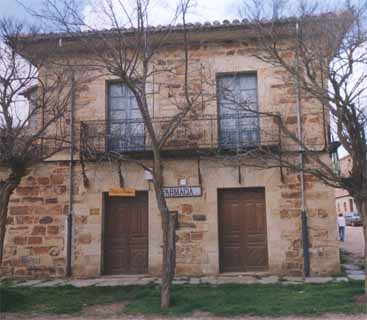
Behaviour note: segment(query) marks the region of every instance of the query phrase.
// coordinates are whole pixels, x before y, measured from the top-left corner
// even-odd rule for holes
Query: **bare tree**
[[[298,102],[305,98],[314,100],[316,104],[326,108],[327,112],[324,121],[329,124],[330,134],[338,141],[330,142],[326,151],[335,152],[340,144],[351,155],[353,166],[348,176],[344,176],[322,159],[320,147],[305,143],[302,139],[302,132],[293,132],[281,117],[277,118],[282,134],[293,141],[295,153],[300,153],[300,161],[290,161],[282,152],[276,155],[267,154],[268,161],[265,165],[286,167],[312,175],[330,186],[347,190],[356,201],[356,205],[362,217],[365,240],[365,269],[367,275],[367,189],[366,124],[367,56],[366,46],[367,32],[365,24],[366,3],[358,0],[354,6],[348,1],[340,10],[326,11],[317,1],[312,4],[301,1],[296,6],[285,1],[250,0],[244,2],[243,12],[252,24],[258,45],[256,57],[268,63],[286,70],[288,81],[294,84],[297,89]],[[367,277],[364,291],[367,296]],[[264,17],[273,17],[264,22]]]
[[[106,31],[90,25],[78,14],[73,1],[64,1],[61,8],[56,6],[53,1],[46,1],[46,9],[37,15],[56,24],[63,32],[60,37],[71,41],[76,40],[79,47],[88,52],[81,61],[74,62],[77,66],[95,70],[102,77],[108,77],[123,84],[134,97],[139,111],[138,119],[130,119],[128,125],[137,126],[141,123],[148,136],[150,151],[152,155],[152,166],[148,165],[144,162],[116,149],[108,151],[107,159],[123,162],[135,163],[151,173],[158,209],[160,213],[163,238],[161,302],[161,309],[169,307],[171,283],[175,273],[175,243],[176,215],[170,211],[164,193],[164,161],[161,154],[170,142],[177,128],[188,118],[203,110],[205,106],[213,97],[204,93],[204,86],[209,87],[203,66],[190,60],[189,51],[188,29],[186,23],[186,15],[191,6],[191,0],[179,1],[171,23],[163,28],[154,28],[149,26],[150,10],[150,1],[136,0],[134,8],[130,8],[123,2],[97,1],[94,10],[102,14],[110,29]],[[165,118],[164,123],[157,123],[153,121],[151,101],[157,87],[168,92],[168,97],[174,112]],[[168,65],[159,55],[169,49],[172,42],[177,49],[180,57],[175,65]],[[124,138],[129,139],[122,126],[109,134],[117,135],[121,144]],[[176,21],[180,23],[179,32],[179,39],[172,39],[171,34]],[[81,132],[88,132],[88,126],[82,124]],[[123,178],[119,168],[120,184],[123,185]],[[177,77],[177,68],[182,71]],[[130,145],[132,151],[137,145]],[[88,184],[86,174],[83,179]],[[82,166],[85,166],[82,153]]]
[[[21,50],[24,35],[29,39],[35,38],[38,34],[36,28],[28,28],[23,24],[10,20],[0,20],[0,168],[5,174],[3,180],[0,180],[0,265],[3,257],[9,198],[26,174],[28,169],[68,147],[68,132],[65,120],[68,116],[68,107],[73,91],[70,84],[71,74],[70,69],[52,68],[49,64],[45,72],[48,51],[38,56],[38,60],[33,60],[34,64],[18,54]]]

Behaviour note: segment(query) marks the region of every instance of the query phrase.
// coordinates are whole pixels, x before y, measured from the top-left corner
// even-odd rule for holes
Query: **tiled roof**
[[[218,21],[199,23],[201,22],[193,23],[187,23],[185,27],[188,32],[200,32],[237,29],[247,29],[252,27],[257,24],[246,19],[240,20],[236,19],[231,21],[229,20]],[[49,40],[63,38],[72,38],[92,36],[97,33],[102,33],[106,35],[112,35],[117,32],[129,35],[133,34],[138,30],[132,26],[131,28],[111,29],[94,30],[70,32],[53,32],[40,34],[30,38],[41,40]],[[175,25],[166,25],[148,26],[146,29],[147,32],[153,33],[168,32],[179,33],[185,30],[182,24],[179,23]],[[295,17],[289,17],[273,20],[262,20],[260,21],[264,26],[272,24],[283,25],[294,23],[298,19]],[[308,17],[313,20],[321,20],[327,18],[335,17],[335,13],[327,13],[320,15],[312,16]],[[28,38],[25,34],[24,39]]]

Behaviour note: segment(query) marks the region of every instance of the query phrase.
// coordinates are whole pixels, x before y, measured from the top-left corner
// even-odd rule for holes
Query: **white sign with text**
[[[165,187],[163,188],[164,196],[167,198],[189,197],[199,197],[202,195],[202,191],[200,186],[180,186],[176,187]]]

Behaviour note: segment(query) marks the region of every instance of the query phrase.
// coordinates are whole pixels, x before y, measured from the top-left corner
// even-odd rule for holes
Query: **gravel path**
[[[354,255],[362,257],[364,256],[364,245],[363,228],[361,227],[346,227],[346,237],[345,242],[341,242],[341,248],[348,252],[349,252]]]

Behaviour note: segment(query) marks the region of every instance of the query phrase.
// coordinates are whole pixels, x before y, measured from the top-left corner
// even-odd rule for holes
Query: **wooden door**
[[[266,271],[268,266],[267,241],[266,226],[265,203],[265,193],[263,188],[253,188],[249,189],[224,189],[219,192],[219,224],[220,272],[235,272],[258,271]]]
[[[106,211],[104,237],[104,274],[142,274],[147,273],[148,269],[148,196],[147,192],[137,192],[136,197],[108,197]]]

